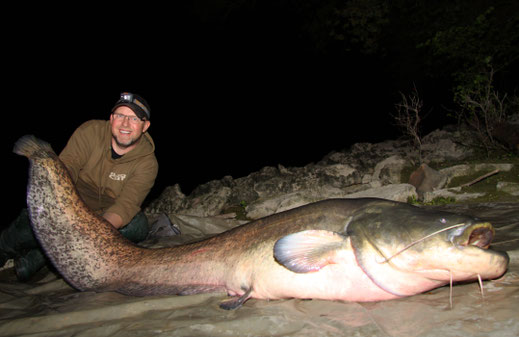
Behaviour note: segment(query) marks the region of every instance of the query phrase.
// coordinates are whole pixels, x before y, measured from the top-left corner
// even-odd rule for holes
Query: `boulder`
[[[489,172],[497,170],[505,172],[509,171],[513,168],[513,164],[501,163],[485,163],[481,164],[468,165],[466,164],[456,165],[439,170],[439,172],[447,177],[446,186],[450,183],[452,179],[457,177],[464,176],[472,175],[477,172]]]
[[[395,201],[406,202],[410,198],[417,198],[415,187],[409,184],[394,184],[368,189],[364,191],[354,193],[347,195],[347,198],[356,198],[373,197],[386,199]]]
[[[403,159],[400,155],[393,155],[383,160],[375,165],[374,172],[371,180],[379,181],[382,185],[391,184],[399,184],[401,181],[401,173],[404,167],[409,165],[407,161]]]
[[[446,185],[447,179],[446,175],[431,168],[426,164],[422,164],[419,168],[412,173],[409,179],[409,184],[413,185],[416,189],[419,198],[423,197],[424,193],[429,192],[440,189]]]
[[[515,182],[498,182],[496,187],[498,191],[501,191],[510,194],[514,196],[519,196],[519,183]]]
[[[456,160],[461,160],[473,154],[473,150],[468,147],[463,145],[468,137],[465,132],[456,129],[451,132],[444,129],[442,130],[435,130],[423,138],[422,143],[422,152],[423,162],[427,163],[436,162],[442,162]]]
[[[280,195],[276,197],[259,200],[246,207],[247,216],[252,219],[256,219],[284,211],[317,201],[334,198],[361,198],[374,197],[397,201],[406,202],[409,197],[416,197],[416,192],[414,186],[407,184],[394,184],[372,188],[364,187],[365,189],[355,192],[351,192],[351,190],[343,190],[331,187],[325,188],[318,190],[304,190],[288,194]]]
[[[186,197],[181,191],[180,186],[177,184],[170,186],[166,187],[159,197],[152,202],[146,209],[145,212],[148,214],[171,213],[176,213],[185,209],[187,204]]]

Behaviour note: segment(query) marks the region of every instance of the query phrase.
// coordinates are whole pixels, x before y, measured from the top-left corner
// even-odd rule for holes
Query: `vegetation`
[[[401,99],[400,103],[396,104],[396,108],[397,112],[393,116],[396,126],[400,128],[404,135],[408,137],[411,141],[418,154],[418,158],[419,162],[418,165],[422,163],[422,146],[421,123],[425,117],[423,113],[423,101],[418,94],[417,90],[416,88],[408,95],[401,93]]]
[[[505,192],[499,191],[496,187],[499,182],[518,182],[519,174],[519,159],[517,156],[514,158],[510,158],[505,162],[508,163],[513,164],[513,168],[509,171],[502,171],[470,186],[463,187],[460,192],[463,193],[484,193],[484,196],[472,200],[472,202],[519,202],[519,196],[513,196]],[[455,187],[460,186],[488,172],[486,171],[479,171],[467,176],[458,177],[451,180],[448,187]]]
[[[503,96],[494,89],[494,85],[493,81],[494,75],[494,71],[490,64],[487,76],[477,76],[476,84],[464,86],[458,86],[457,98],[456,99],[460,109],[456,111],[457,119],[465,122],[476,134],[481,145],[489,156],[491,152],[503,146],[494,139],[494,133],[497,127],[508,120],[509,116],[518,108],[517,103],[517,97],[512,101],[508,101],[506,92]]]
[[[252,220],[247,217],[247,212],[246,210],[247,204],[245,201],[241,201],[238,205],[232,205],[222,210],[222,214],[234,214],[233,218],[237,220]]]
[[[439,197],[435,198],[429,202],[423,202],[419,200],[415,197],[409,197],[407,201],[409,203],[415,205],[435,205],[433,206],[449,204],[456,202],[456,199],[452,197]]]

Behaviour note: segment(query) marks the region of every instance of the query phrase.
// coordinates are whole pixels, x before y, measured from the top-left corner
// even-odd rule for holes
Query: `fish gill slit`
[[[465,226],[465,223],[461,223],[459,224],[453,225],[434,232],[423,237],[409,244],[394,254],[387,258],[384,258],[384,260],[379,262],[380,263],[386,263],[396,256],[402,253],[413,246],[433,236],[449,230],[455,228]]]
[[[353,218],[352,216],[351,216],[347,218],[343,228],[342,232],[346,234],[347,232],[348,227],[350,224]]]

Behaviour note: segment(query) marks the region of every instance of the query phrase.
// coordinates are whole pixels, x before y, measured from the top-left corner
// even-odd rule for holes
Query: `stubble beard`
[[[122,149],[126,149],[134,145],[139,141],[142,136],[142,135],[139,136],[135,138],[131,137],[128,141],[124,142],[119,141],[118,137],[114,134],[112,134],[112,137],[115,142],[119,148],[120,147]]]

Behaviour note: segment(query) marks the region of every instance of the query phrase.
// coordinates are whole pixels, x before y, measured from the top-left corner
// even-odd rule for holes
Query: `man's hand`
[[[104,213],[103,216],[106,220],[112,224],[112,226],[116,228],[117,229],[118,229],[124,226],[122,219],[118,214],[112,213]]]

